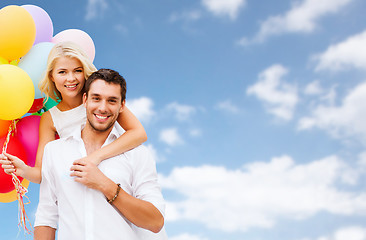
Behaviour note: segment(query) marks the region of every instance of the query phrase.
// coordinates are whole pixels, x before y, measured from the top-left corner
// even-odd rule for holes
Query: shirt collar
[[[108,144],[112,142],[119,137],[122,133],[120,129],[121,128],[117,122],[113,125],[113,126],[111,131],[106,140],[103,146]],[[85,123],[80,125],[80,128],[75,128],[75,129],[71,134],[70,136],[65,139],[68,139],[82,140],[81,137],[81,132],[85,126],[87,124]]]

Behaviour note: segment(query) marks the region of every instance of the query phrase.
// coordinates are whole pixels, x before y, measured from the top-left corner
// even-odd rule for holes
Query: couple
[[[117,72],[105,69],[97,71],[80,47],[70,42],[55,44],[49,55],[47,65],[47,72],[40,84],[40,89],[46,96],[56,100],[61,100],[59,104],[43,114],[40,123],[39,145],[37,151],[36,166],[32,168],[26,165],[18,158],[9,154],[0,155],[0,162],[6,173],[13,173],[36,183],[41,183],[40,202],[36,217],[35,239],[54,239],[58,224],[58,239],[166,239],[165,230],[161,230],[163,223],[164,204],[160,188],[157,183],[155,164],[144,147],[139,145],[146,140],[146,134],[141,124],[125,105],[126,82]],[[56,133],[62,138],[54,142]]]
[[[122,134],[119,125],[115,124],[119,113],[123,111],[125,101],[126,85],[124,78],[115,71],[107,69],[102,69],[90,75],[85,84],[85,92],[83,98],[83,103],[86,109],[87,120],[83,129],[76,129],[69,137],[48,143],[44,151],[39,204],[36,215],[34,239],[54,239],[56,229],[58,224],[58,239],[144,239],[161,237],[165,234],[164,230],[160,232],[164,224],[164,201],[157,180],[157,174],[154,161],[145,147],[141,146],[115,157],[105,160],[98,166],[81,158],[112,142]],[[150,233],[141,229],[146,229],[159,235]]]
[[[115,71],[107,69],[102,69],[90,75],[85,84],[85,92],[83,96],[83,103],[86,109],[87,120],[85,125],[75,131],[68,137],[48,143],[44,150],[42,165],[42,180],[40,188],[39,204],[36,215],[34,239],[38,240],[49,239],[55,239],[55,232],[58,227],[58,239],[97,239],[166,239],[166,235],[163,229],[164,222],[164,201],[157,180],[157,174],[154,161],[146,148],[142,146],[101,162],[98,167],[93,163],[82,158],[105,145],[109,144],[119,137],[123,131],[115,121],[123,110],[125,101],[126,85],[124,78]]]

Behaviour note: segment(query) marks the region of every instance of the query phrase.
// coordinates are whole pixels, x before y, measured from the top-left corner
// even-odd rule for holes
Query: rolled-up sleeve
[[[134,197],[147,201],[151,203],[160,211],[163,216],[165,215],[165,202],[162,195],[161,188],[158,182],[158,174],[157,174],[155,161],[152,156],[152,155],[146,147],[141,146],[135,149],[133,159],[133,163],[135,163],[134,170],[134,177],[133,181]]]
[[[42,180],[40,186],[40,190],[39,203],[36,214],[34,226],[48,226],[57,229],[58,221],[58,211],[57,198],[55,192],[55,185],[54,178],[51,171],[52,164],[50,144],[46,144],[42,161]]]

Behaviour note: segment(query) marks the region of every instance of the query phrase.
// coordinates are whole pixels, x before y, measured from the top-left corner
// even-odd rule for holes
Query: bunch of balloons
[[[49,100],[45,103],[41,92],[38,87],[39,82],[44,76],[46,70],[48,55],[55,43],[66,41],[72,41],[80,45],[88,55],[92,62],[94,60],[95,52],[95,47],[93,41],[88,34],[81,30],[75,29],[68,29],[60,32],[53,37],[53,23],[46,11],[39,7],[34,5],[24,5],[20,6],[10,5],[0,9],[0,24],[1,28],[0,35],[0,147],[4,145],[12,121],[19,120],[16,125],[16,129],[9,139],[6,152],[17,156],[30,166],[34,166],[36,153],[38,145],[38,133],[41,110],[45,111],[57,104],[56,102]],[[0,202],[11,202],[17,199],[11,176],[6,174],[0,168]],[[28,187],[29,181],[19,178],[23,186]]]

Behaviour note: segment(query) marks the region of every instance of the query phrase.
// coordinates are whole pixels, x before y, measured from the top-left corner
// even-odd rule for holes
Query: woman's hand
[[[25,173],[29,167],[20,159],[17,157],[7,153],[4,153],[0,155],[0,162],[1,166],[4,170],[5,173],[10,174],[14,173],[16,175],[24,178]]]
[[[95,164],[97,167],[101,162],[101,160],[100,160],[95,156],[92,154],[88,155],[88,156],[78,159],[84,162],[89,162]]]

